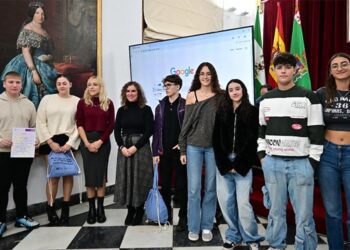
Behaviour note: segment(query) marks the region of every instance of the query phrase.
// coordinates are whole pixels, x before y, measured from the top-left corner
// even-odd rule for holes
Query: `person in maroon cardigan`
[[[93,76],[88,79],[86,89],[84,93],[84,97],[78,102],[76,117],[79,134],[82,140],[81,145],[81,151],[83,160],[85,175],[85,185],[87,189],[87,195],[89,203],[89,210],[87,220],[88,224],[94,224],[96,221],[102,223],[106,221],[106,218],[103,205],[107,178],[107,170],[109,157],[111,146],[109,137],[114,128],[114,106],[112,101],[108,99],[102,79],[95,76]],[[96,211],[95,203],[96,191],[97,191],[98,206]]]

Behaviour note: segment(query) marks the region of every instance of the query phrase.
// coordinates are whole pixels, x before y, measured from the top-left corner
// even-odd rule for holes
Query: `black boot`
[[[106,219],[104,208],[103,201],[104,203],[104,197],[98,197],[98,201],[97,216],[97,222],[99,223],[103,223],[107,220]]]
[[[59,220],[59,224],[63,226],[65,226],[69,225],[69,201],[63,201],[62,203],[61,216]]]
[[[92,224],[96,223],[96,210],[95,201],[95,197],[93,198],[88,198],[89,205],[89,209],[88,213],[87,222],[88,224]]]
[[[56,212],[55,204],[53,202],[53,204],[51,207],[48,203],[46,206],[47,216],[48,214],[48,219],[50,223],[50,225],[51,225],[55,226],[59,224],[59,220],[58,216]]]
[[[187,217],[180,217],[179,220],[178,225],[176,227],[176,231],[179,232],[187,231],[188,230],[187,225]]]
[[[125,225],[131,225],[135,215],[135,211],[136,211],[135,207],[129,206],[127,206],[128,210],[128,211],[125,221]]]
[[[171,226],[173,223],[173,221],[172,208],[170,207],[167,208],[168,212],[168,221],[170,224]]]
[[[136,208],[136,213],[134,218],[132,222],[132,225],[140,225],[142,222],[143,217],[144,213],[144,206],[142,203],[142,205]]]

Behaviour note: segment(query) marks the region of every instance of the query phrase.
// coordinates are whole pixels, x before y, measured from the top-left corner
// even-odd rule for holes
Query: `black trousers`
[[[16,217],[22,217],[27,215],[27,183],[29,175],[31,165],[33,161],[33,158],[10,158],[10,153],[5,152],[1,152],[0,155],[0,222],[6,223],[6,213],[8,202],[8,194],[12,183],[13,186],[13,196],[14,202],[16,206]]]
[[[173,150],[164,151],[164,154],[160,156],[160,160],[159,167],[160,171],[161,187],[160,191],[168,210],[170,216],[171,212],[172,178],[174,172],[175,174],[175,196],[180,206],[179,217],[187,218],[187,174],[186,165],[182,165],[180,161],[180,154],[177,149]]]

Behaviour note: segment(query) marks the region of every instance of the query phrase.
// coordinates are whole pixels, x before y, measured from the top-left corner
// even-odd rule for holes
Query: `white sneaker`
[[[204,229],[203,231],[202,229],[202,239],[204,242],[208,242],[212,240],[213,238],[213,236],[211,230]]]
[[[283,249],[271,247],[269,247],[268,250],[283,250]]]
[[[189,232],[188,235],[188,239],[191,241],[198,241],[199,239],[199,234],[193,233],[194,232]]]
[[[259,250],[259,244],[257,243],[249,243],[247,244],[250,250]]]

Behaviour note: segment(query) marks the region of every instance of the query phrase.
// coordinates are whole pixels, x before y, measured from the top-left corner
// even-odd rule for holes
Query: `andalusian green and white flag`
[[[260,90],[261,86],[266,84],[265,68],[264,63],[262,38],[261,36],[260,21],[259,6],[257,6],[256,18],[255,22],[254,31],[254,39],[255,59],[255,89],[255,98],[258,98],[260,95]]]
[[[299,2],[300,1],[296,0],[295,11],[292,34],[291,44],[290,51],[297,59],[297,71],[294,77],[294,83],[299,86],[309,89],[311,89],[311,82],[308,67],[305,48],[300,17],[299,6]]]

